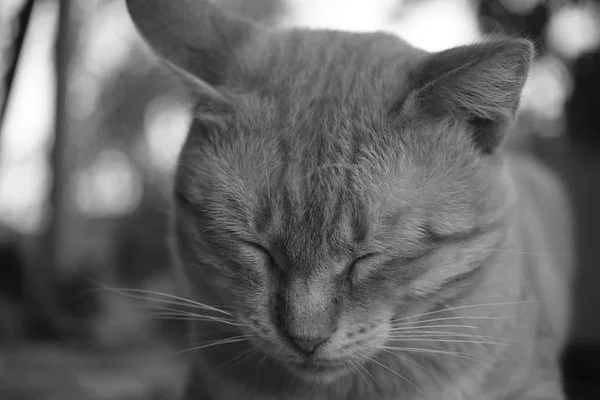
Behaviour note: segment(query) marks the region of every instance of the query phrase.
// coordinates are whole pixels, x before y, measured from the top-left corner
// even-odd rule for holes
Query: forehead
[[[455,175],[464,181],[468,169],[457,170],[457,159],[464,158],[461,149],[443,148],[446,163],[441,162],[437,150],[427,147],[425,138],[414,138],[422,134],[393,123],[388,112],[393,102],[403,97],[411,71],[424,54],[391,35],[340,35],[335,32],[317,31],[291,31],[284,34],[265,38],[248,48],[242,74],[232,77],[231,87],[237,88],[235,112],[217,141],[198,145],[205,148],[190,163],[202,163],[211,180],[220,181],[218,192],[234,193],[241,214],[266,226],[266,220],[278,221],[277,214],[289,216],[285,224],[291,235],[300,233],[306,237],[324,237],[342,226],[362,226],[361,219],[368,218],[370,212],[384,210],[390,203],[425,206],[423,196],[440,200],[443,187],[438,185],[428,196],[426,176],[442,175],[450,192],[457,192],[451,185]],[[226,207],[216,202],[213,207]],[[306,232],[308,228],[319,231]],[[357,233],[358,229],[345,236]]]
[[[374,152],[374,147],[393,147],[388,141],[397,139],[398,135],[384,137],[385,126],[389,121],[389,112],[394,103],[403,97],[407,89],[410,72],[425,55],[423,51],[414,48],[394,35],[381,33],[361,34],[323,30],[290,30],[260,36],[253,43],[248,43],[238,61],[242,66],[225,85],[234,88],[236,102],[230,138],[242,145],[250,157],[255,153],[276,157],[278,153],[289,153],[285,164],[302,164],[301,173],[330,164],[352,160],[352,164],[361,163],[360,151]]]
[[[284,102],[291,98],[302,108],[311,100],[325,98],[351,103],[368,98],[372,101],[393,98],[399,96],[405,86],[409,71],[417,65],[427,53],[414,48],[394,35],[382,33],[363,34],[323,30],[289,30],[259,37],[256,41],[247,45],[240,59],[244,67],[238,75],[232,77],[232,84],[257,93],[264,97],[273,97]]]

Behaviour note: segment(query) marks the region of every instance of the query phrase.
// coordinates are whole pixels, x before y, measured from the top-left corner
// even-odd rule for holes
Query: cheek
[[[470,278],[480,270],[482,265],[489,258],[490,252],[487,248],[476,249],[469,249],[465,247],[458,247],[456,248],[447,248],[443,251],[439,251],[427,260],[428,268],[424,270],[423,274],[413,281],[407,289],[410,296],[414,298],[426,299],[445,291],[460,286],[459,284],[463,283],[467,284]]]
[[[352,355],[361,356],[372,354],[377,351],[379,347],[383,346],[389,334],[390,326],[390,320],[393,314],[393,310],[379,307],[379,309],[368,313],[346,312],[340,318],[333,345],[330,351],[330,358],[340,358],[351,357]]]
[[[381,274],[373,275],[363,281],[355,283],[348,291],[348,298],[347,305],[353,309],[357,309],[368,314],[382,310],[393,308],[402,298],[407,292],[407,285],[391,273],[386,274]]]
[[[371,336],[380,334],[385,331],[393,314],[393,310],[380,307],[381,308],[367,314],[357,315],[354,313],[346,317],[341,318],[340,323],[340,330],[345,332],[346,336],[351,339],[365,339]]]
[[[263,341],[271,341],[273,337],[275,337],[276,333],[266,308],[261,305],[254,305],[246,308],[240,314],[239,320],[243,325],[243,329],[252,336],[259,338]]]
[[[271,298],[272,294],[271,285],[267,276],[247,271],[238,275],[231,290],[232,294],[235,299],[236,307],[240,321],[243,324],[256,335],[261,336],[272,333],[273,329],[273,325],[271,315]]]
[[[344,334],[349,341],[385,341],[389,332],[391,320],[411,309],[417,300],[410,296],[410,282],[390,276],[381,274],[361,283],[350,290],[344,304],[344,311],[339,323],[344,327]]]
[[[230,289],[239,303],[240,307],[250,312],[265,312],[268,308],[271,290],[270,287],[269,277],[265,274],[252,268],[239,268],[230,276]]]
[[[397,288],[395,284],[389,283],[371,282],[356,289],[349,294],[344,302],[342,311],[340,317],[340,325],[346,326],[345,330],[350,333],[350,336],[363,335],[368,335],[370,331],[376,330],[378,326],[386,323],[393,315],[398,303],[396,294]]]

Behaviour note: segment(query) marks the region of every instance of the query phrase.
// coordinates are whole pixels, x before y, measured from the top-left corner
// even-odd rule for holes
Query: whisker
[[[138,306],[145,309],[154,310],[160,310],[176,312],[187,313],[193,313],[188,309],[197,309],[210,312],[214,310],[208,308],[192,307],[189,305],[171,301],[158,299],[149,299],[150,304],[138,304]],[[157,303],[162,304],[171,305],[175,307],[182,307],[180,308],[174,308],[166,307],[156,304],[151,303]],[[220,316],[223,318],[233,317],[232,314],[227,313],[226,317]]]
[[[443,309],[410,316],[405,317],[391,320],[394,322],[406,320],[422,317],[428,315],[445,312],[471,308],[482,307],[487,307],[509,305],[514,305],[534,303],[538,303],[538,301],[525,301],[509,302],[487,303],[468,305],[452,307],[447,308]]]
[[[217,312],[223,314],[230,316],[234,315],[228,312],[216,307],[190,300],[181,302],[172,300],[163,299],[150,297],[146,297],[145,299],[151,302],[159,302],[165,304],[177,305],[194,309],[199,309]],[[175,298],[178,299],[184,299],[182,298]],[[143,296],[139,296],[143,298]],[[150,307],[151,305],[147,305]]]
[[[395,352],[392,351],[385,348],[380,349],[395,356],[403,360],[413,364],[422,369],[430,373],[434,374],[434,372],[429,369],[406,357],[401,356]]]
[[[194,318],[209,319],[217,321],[235,322],[231,319],[220,318],[206,315],[190,313],[181,313],[166,311],[158,311],[157,312],[147,313],[152,316],[162,317],[160,316],[167,317],[185,317]]]
[[[456,343],[467,343],[478,344],[501,345],[511,345],[508,343],[504,343],[492,341],[467,340],[453,339],[433,339],[414,337],[408,337],[404,338],[400,337],[401,338],[394,338],[394,341],[412,341],[433,342]]]
[[[365,366],[363,366],[359,361],[355,361],[356,365],[366,373],[373,381],[373,383],[377,384],[377,382],[375,378],[373,376],[368,370]]]
[[[461,353],[457,352],[429,349],[418,348],[402,347],[389,347],[385,346],[380,348],[382,349],[395,350],[411,352],[422,353],[428,353],[446,355],[450,355],[466,359],[471,361],[480,363],[487,366],[491,368],[492,367],[490,364],[480,360],[472,358]]]
[[[238,361],[236,364],[240,362],[246,357],[255,352],[258,346],[254,345],[249,348],[241,352],[237,355],[224,363],[221,364],[218,368],[220,369],[225,367],[229,365],[237,360]],[[235,365],[231,365],[232,367]]]
[[[179,317],[179,319],[187,319],[209,320],[226,323],[227,324],[239,326],[246,326],[233,318],[223,317],[216,317],[216,316],[200,314],[178,309],[174,309],[167,307],[150,307],[155,310],[160,310],[156,312],[148,313],[150,316],[161,317],[173,317],[172,319],[178,319],[174,317]]]
[[[174,353],[176,355],[189,352],[195,352],[199,350],[219,345],[229,344],[241,342],[246,341],[249,336],[247,335],[243,335],[241,336],[237,336],[225,339],[218,340],[196,346]]]
[[[351,365],[352,365],[355,370],[360,374],[365,381],[366,385],[367,384],[369,383],[366,377],[361,370],[357,367],[356,363],[351,360],[348,360],[350,364]]]
[[[383,364],[370,357],[367,357],[367,359],[376,364],[380,366],[393,373],[414,387],[420,392],[422,393],[422,389],[415,384],[411,381],[397,372]]]
[[[156,314],[152,316],[158,319],[168,320],[172,320],[177,321],[177,320],[186,321],[193,321],[212,322],[216,322],[225,324],[233,326],[242,327],[247,326],[242,324],[220,319],[207,317],[208,316],[200,316],[178,315],[173,315],[171,316],[167,314]]]
[[[149,305],[145,308],[147,308],[151,310],[156,310],[175,313],[189,315],[204,315],[206,314],[202,314],[194,313],[194,312],[183,309],[173,308],[161,306],[153,305]],[[223,319],[234,320],[233,316],[229,317],[230,316],[215,316],[205,315],[211,317]],[[209,311],[211,310],[207,310],[205,311]]]
[[[461,250],[471,250],[478,251],[476,250],[485,251],[494,251],[510,253],[523,255],[544,256],[551,256],[555,257],[564,256],[572,256],[574,253],[556,253],[534,252],[529,252],[510,249],[502,248],[496,248],[492,247],[488,248],[482,247],[476,247],[474,248],[464,248]]]
[[[190,311],[183,309],[174,308],[161,306],[148,306],[147,308],[150,310],[155,310],[158,312],[165,312],[184,315],[199,315],[229,320],[234,320],[234,317],[227,316],[223,316],[217,315],[219,316],[204,314],[200,314],[197,312]],[[210,311],[209,309],[205,311]]]
[[[128,298],[136,300],[140,300],[158,302],[169,304],[189,306],[187,302],[176,301],[158,298],[154,298],[137,293],[139,291],[145,292],[140,289],[120,288],[101,287],[101,288],[92,289],[89,291],[110,291],[122,296]],[[165,293],[162,293],[163,296],[169,296]]]
[[[514,314],[509,316],[458,316],[438,318],[432,319],[415,321],[411,322],[405,322],[397,324],[392,324],[393,327],[397,327],[414,325],[422,323],[426,323],[433,322],[449,320],[459,320],[463,319],[468,320],[498,320],[514,318]]]
[[[438,331],[420,331],[417,330],[413,331],[402,331],[401,334],[393,335],[390,337],[404,337],[403,335],[423,336],[428,337],[444,336],[449,337],[456,337],[454,336],[473,338],[482,339],[495,340],[503,342],[511,343],[511,341],[496,337],[492,336],[476,335],[462,333],[458,332]]]
[[[203,309],[210,310],[232,316],[232,314],[220,309],[182,297],[166,293],[152,291],[148,290],[127,288],[116,288],[106,288],[106,290],[114,291],[122,295],[132,298],[134,298],[155,301],[170,304],[193,306]],[[147,295],[160,296],[157,298],[149,298],[142,295]],[[181,301],[180,303],[173,301],[175,300]],[[168,299],[159,298],[161,297],[164,297]]]
[[[392,332],[410,330],[414,330],[417,328],[446,328],[444,327],[453,328],[459,328],[476,329],[476,330],[480,329],[479,327],[470,325],[419,325],[415,326],[410,326],[394,328],[390,328],[390,332]]]
[[[121,296],[138,301],[144,301],[148,303],[136,303],[135,306],[146,309],[160,309],[172,311],[177,312],[185,312],[185,308],[190,308],[197,309],[200,307],[193,307],[188,304],[176,301],[154,298],[146,297],[141,295],[133,294],[119,293]],[[162,307],[158,304],[163,304],[183,308],[176,308]],[[211,311],[204,308],[199,308],[204,310]]]
[[[266,360],[268,356],[265,352],[261,358],[258,363],[259,366],[266,361]]]
[[[296,380],[297,376],[298,375],[293,375],[292,378],[289,383],[288,391],[292,392],[292,387]]]

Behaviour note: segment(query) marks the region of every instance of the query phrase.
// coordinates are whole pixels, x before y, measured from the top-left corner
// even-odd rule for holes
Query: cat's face
[[[183,30],[174,35],[172,27],[160,34],[161,14],[138,10],[142,31],[150,26],[149,41],[177,66],[213,85],[202,103],[179,161],[176,182],[175,226],[177,251],[191,284],[203,301],[228,305],[240,329],[262,351],[308,380],[330,380],[381,351],[394,332],[394,320],[430,306],[434,302],[469,288],[482,270],[489,252],[475,250],[492,247],[499,238],[507,198],[496,148],[515,112],[531,52],[530,44],[520,41],[499,41],[432,55],[417,51],[394,37],[382,34],[364,35],[314,31],[272,32],[240,36],[240,25],[212,52],[204,45],[182,58],[181,51],[166,51],[185,37],[187,49],[192,42],[206,40],[203,36],[187,37]],[[224,18],[202,2],[198,2],[205,18]],[[172,3],[152,0],[143,4],[160,3],[159,10]],[[205,56],[206,64],[200,65],[193,57]],[[246,43],[226,53],[227,45]]]
[[[373,355],[386,343],[392,331],[391,320],[405,315],[454,290],[466,288],[486,253],[472,251],[473,246],[489,248],[504,201],[499,177],[501,171],[494,157],[481,157],[461,125],[424,126],[389,109],[380,113],[386,102],[382,95],[374,94],[371,103],[360,97],[349,97],[341,103],[333,91],[327,98],[313,97],[299,98],[289,107],[250,92],[219,125],[199,121],[191,132],[180,159],[177,186],[181,243],[195,249],[185,261],[193,283],[212,286],[220,299],[214,304],[233,304],[236,318],[260,348],[308,378],[326,379]],[[275,95],[283,99],[291,95],[282,84]],[[338,78],[331,76],[326,80],[335,82]],[[395,76],[404,72],[398,67]]]
[[[473,252],[472,247],[489,247],[496,228],[492,225],[500,215],[504,201],[497,167],[477,156],[467,141],[444,140],[428,143],[429,132],[382,117],[373,117],[370,109],[346,109],[337,105],[322,105],[301,122],[286,120],[269,103],[253,105],[265,111],[229,120],[227,140],[208,141],[199,130],[193,132],[182,154],[177,185],[180,244],[189,276],[199,289],[209,285],[216,293],[214,304],[233,304],[234,316],[261,349],[310,379],[327,379],[374,354],[385,344],[391,333],[391,319],[405,316],[456,289],[463,290],[476,275],[478,265],[487,253]]]

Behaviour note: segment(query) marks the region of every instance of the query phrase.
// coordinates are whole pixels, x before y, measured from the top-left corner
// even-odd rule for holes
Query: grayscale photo
[[[600,400],[600,0],[0,0],[0,400]]]

